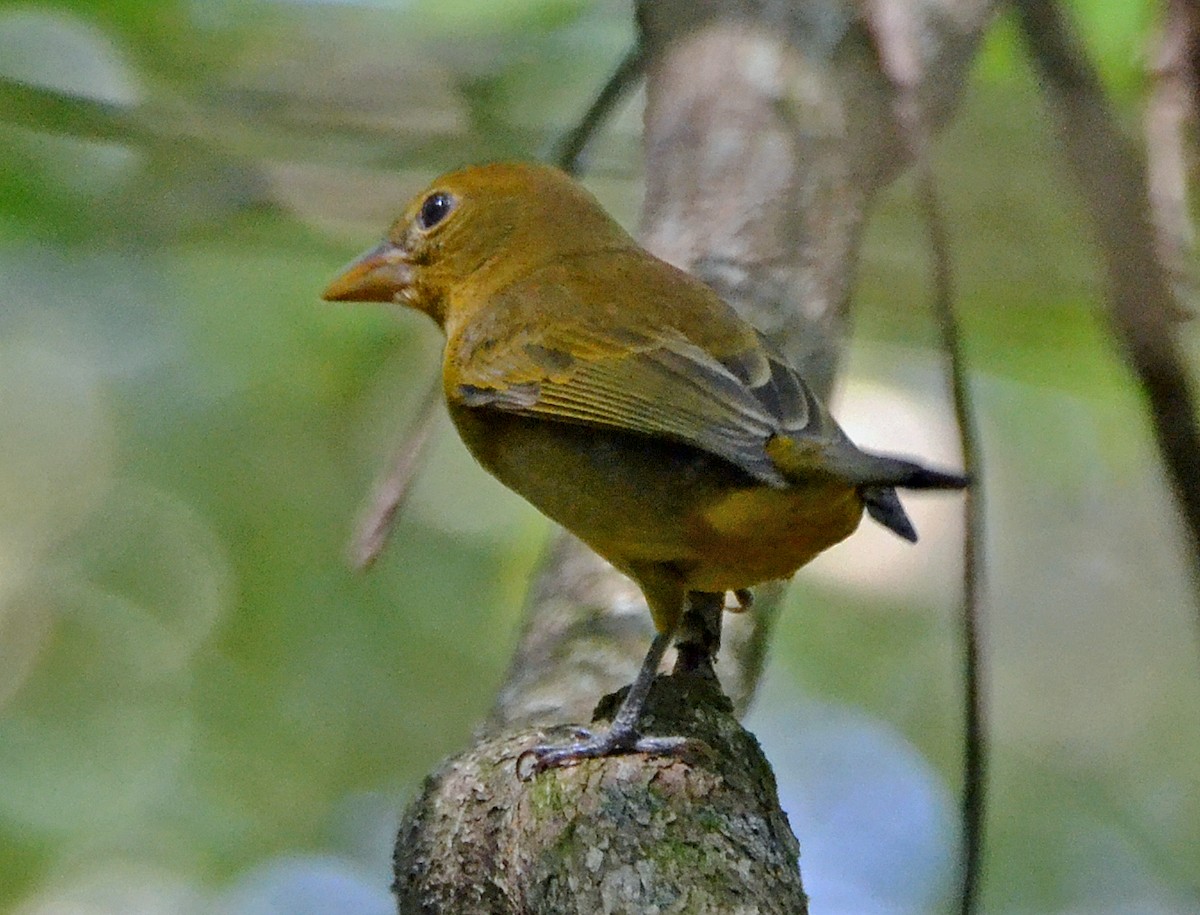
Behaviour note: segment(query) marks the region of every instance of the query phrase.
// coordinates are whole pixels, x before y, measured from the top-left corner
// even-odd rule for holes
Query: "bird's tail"
[[[970,481],[962,474],[928,468],[915,462],[895,457],[862,451],[846,440],[825,451],[825,469],[839,478],[857,485],[867,512],[873,519],[909,542],[917,541],[917,533],[896,492],[896,488],[956,490],[966,487]]]
[[[918,538],[917,532],[893,487],[862,487],[860,491],[867,513],[875,520],[909,542],[916,542]]]
[[[858,448],[835,426],[832,441],[799,440],[788,436],[778,436],[767,443],[766,449],[776,467],[786,479],[795,482],[823,477],[831,477],[857,487],[869,516],[907,540],[915,543],[917,534],[896,493],[896,488],[960,490],[969,484],[968,478],[962,474],[928,468],[910,460],[863,451]]]
[[[968,477],[959,473],[929,468],[910,460],[867,452],[856,449],[856,454],[834,458],[835,472],[852,482],[867,486],[887,486],[909,489],[940,489],[953,490],[965,488],[969,483]]]
[[[849,458],[842,472],[853,482],[857,482],[868,514],[875,520],[909,542],[917,542],[917,533],[896,492],[896,487],[911,489],[962,489],[969,484],[968,478],[960,474],[928,468],[914,462],[898,458],[859,451]]]

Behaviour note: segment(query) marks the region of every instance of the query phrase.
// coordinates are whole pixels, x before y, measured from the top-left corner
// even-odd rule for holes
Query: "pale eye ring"
[[[457,202],[453,196],[443,191],[435,191],[426,197],[417,215],[416,220],[418,227],[424,230],[429,230],[441,222],[454,209]]]

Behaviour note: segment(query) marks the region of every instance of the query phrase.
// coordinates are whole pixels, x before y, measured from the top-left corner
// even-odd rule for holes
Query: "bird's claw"
[[[636,730],[620,731],[609,730],[595,735],[581,727],[575,732],[577,739],[572,743],[564,745],[538,745],[520,754],[516,762],[517,776],[524,782],[549,769],[570,766],[582,760],[625,754],[639,753],[657,756],[678,755],[691,742],[685,737],[642,737]]]

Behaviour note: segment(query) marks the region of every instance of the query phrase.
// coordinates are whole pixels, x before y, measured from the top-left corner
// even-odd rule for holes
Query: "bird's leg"
[[[642,737],[637,728],[645,702],[673,633],[668,631],[656,635],[638,673],[607,730],[597,734],[583,733],[585,738],[564,746],[540,745],[522,755],[517,764],[518,772],[524,779],[549,768],[571,765],[582,759],[637,752],[653,754],[668,754],[676,752],[687,742],[683,737]]]
[[[681,620],[676,642],[677,658],[673,673],[687,673],[715,677],[713,663],[720,646],[725,597],[724,593],[716,593],[693,591],[688,594],[686,608]]]

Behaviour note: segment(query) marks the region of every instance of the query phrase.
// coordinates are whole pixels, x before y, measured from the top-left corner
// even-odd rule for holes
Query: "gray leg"
[[[585,733],[584,739],[564,746],[540,745],[522,755],[517,764],[518,773],[525,778],[550,768],[571,765],[582,759],[636,752],[655,754],[669,754],[677,751],[687,740],[681,737],[641,737],[637,727],[649,690],[658,672],[658,667],[673,634],[669,632],[656,635],[637,675],[630,687],[609,728],[604,732],[593,735]]]

